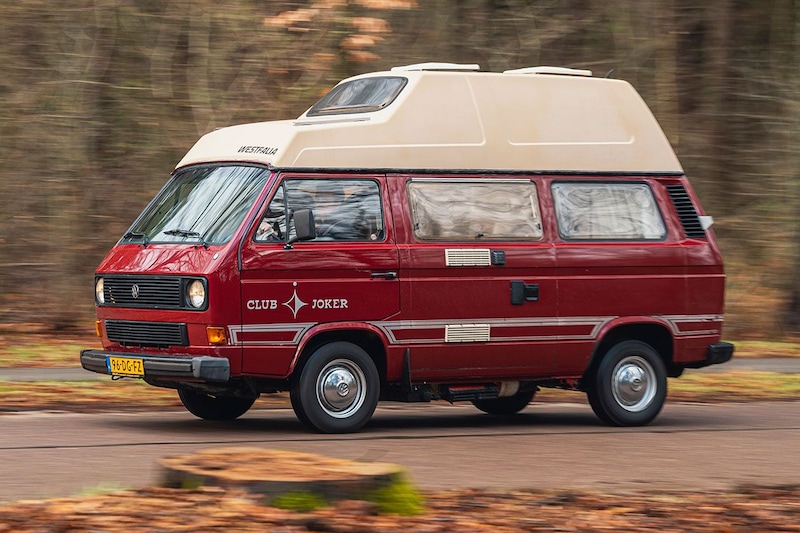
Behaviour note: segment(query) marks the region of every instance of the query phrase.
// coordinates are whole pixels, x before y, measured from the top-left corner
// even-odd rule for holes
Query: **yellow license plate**
[[[107,359],[107,367],[110,374],[116,376],[144,376],[144,368],[142,359],[132,358],[127,358],[108,356]]]

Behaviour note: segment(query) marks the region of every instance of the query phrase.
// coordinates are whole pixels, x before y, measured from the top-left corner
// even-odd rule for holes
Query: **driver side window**
[[[384,222],[382,214],[379,184],[373,180],[363,179],[287,179],[279,185],[257,230],[255,240],[259,242],[280,242],[286,239],[286,218],[291,219],[291,213],[299,209],[311,209],[314,215],[317,233],[317,238],[313,241],[377,241],[385,239]],[[289,238],[293,237],[294,231],[293,222],[289,221]]]

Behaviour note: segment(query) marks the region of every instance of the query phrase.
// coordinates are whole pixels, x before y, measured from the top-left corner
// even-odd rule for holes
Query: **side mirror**
[[[287,240],[286,247],[290,248],[292,243],[299,241],[305,241],[315,239],[317,235],[313,212],[311,209],[299,209],[290,213],[291,218],[294,222],[295,234],[293,238]]]

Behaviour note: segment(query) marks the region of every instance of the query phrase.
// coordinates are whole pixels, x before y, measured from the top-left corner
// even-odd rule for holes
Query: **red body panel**
[[[686,239],[664,184],[683,184],[699,206],[685,177],[625,177],[569,176],[569,180],[630,180],[650,184],[668,229],[665,240],[642,242],[566,242],[559,237],[549,185],[559,176],[526,176],[537,184],[544,237],[531,242],[418,242],[414,236],[405,187],[409,175],[356,174],[380,183],[386,231],[384,239],[374,242],[298,242],[288,249],[281,243],[258,243],[253,240],[256,217],[262,214],[278,179],[271,179],[232,240],[223,246],[123,244],[115,246],[97,270],[98,275],[118,274],[203,276],[208,282],[209,305],[205,311],[97,307],[98,319],[186,323],[190,346],[169,348],[127,348],[104,340],[104,349],[125,352],[221,356],[231,360],[231,375],[282,379],[290,375],[303,349],[317,336],[333,332],[364,333],[381,341],[387,379],[394,382],[402,377],[404,357],[408,349],[411,375],[416,382],[490,381],[581,377],[600,341],[617,327],[646,324],[664,329],[672,340],[672,362],[685,364],[704,360],[708,345],[720,340],[725,279],[721,257],[712,232],[703,239]],[[454,267],[445,265],[446,249],[479,249],[504,252],[505,264]],[[512,281],[538,286],[538,300],[513,305],[510,297]],[[487,333],[488,340],[446,341],[448,326]],[[229,344],[211,347],[206,336],[206,326],[225,327]]]

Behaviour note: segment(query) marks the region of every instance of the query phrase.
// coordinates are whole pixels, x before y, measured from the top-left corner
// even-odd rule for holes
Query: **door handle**
[[[511,301],[512,305],[521,305],[526,301],[539,301],[539,284],[526,284],[524,281],[516,280],[511,282]]]
[[[382,272],[380,273],[371,273],[370,277],[374,279],[381,278],[389,280],[393,280],[397,278],[397,273],[395,272]]]

